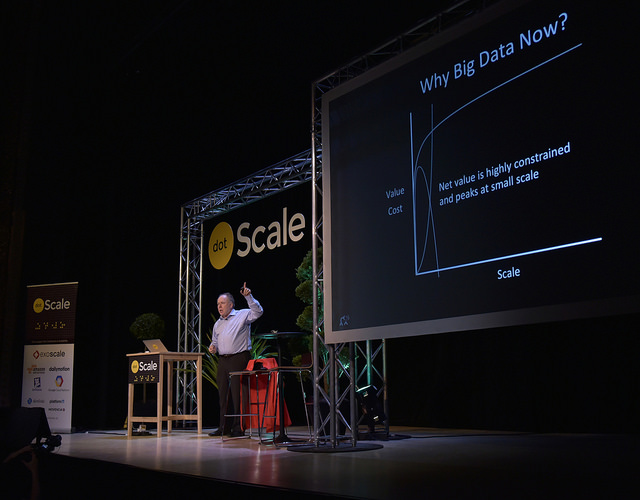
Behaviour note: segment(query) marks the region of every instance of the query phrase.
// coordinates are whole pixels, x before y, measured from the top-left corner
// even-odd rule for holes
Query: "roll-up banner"
[[[39,344],[39,345],[24,345],[24,368],[22,394],[22,407],[40,407],[44,408],[51,431],[55,433],[70,433],[72,428],[71,422],[72,414],[74,344]]]
[[[74,350],[76,305],[78,282],[28,286],[27,291],[27,310],[23,368],[22,407],[43,407],[52,432],[65,433],[71,432],[73,384]]]

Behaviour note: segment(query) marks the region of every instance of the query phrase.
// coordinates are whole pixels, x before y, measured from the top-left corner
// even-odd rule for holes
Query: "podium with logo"
[[[189,352],[144,352],[146,353],[127,354],[129,370],[128,399],[127,432],[128,437],[132,436],[134,422],[141,423],[148,422],[157,424],[157,437],[162,437],[163,422],[167,422],[167,433],[171,434],[173,421],[197,421],[197,430],[198,434],[202,433],[202,414],[201,410],[202,392],[202,361],[203,353]],[[173,406],[175,370],[175,363],[193,361],[196,366],[196,387],[197,409],[196,414],[175,414]],[[133,415],[134,401],[134,389],[136,384],[155,384],[157,388],[157,407],[155,416],[139,416]],[[165,384],[166,386],[166,415],[164,414]]]

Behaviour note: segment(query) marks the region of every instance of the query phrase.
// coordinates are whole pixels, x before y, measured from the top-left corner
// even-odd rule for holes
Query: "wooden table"
[[[156,417],[133,416],[134,388],[136,383],[131,381],[131,373],[128,390],[128,401],[127,432],[128,438],[132,436],[133,422],[155,422],[157,426],[157,438],[162,436],[162,422],[167,421],[167,434],[171,433],[173,421],[197,421],[197,433],[202,434],[202,360],[204,353],[170,352],[159,352],[155,353],[145,352],[146,353],[127,354],[130,372],[132,368],[132,363],[138,360],[154,360],[159,357],[157,376],[157,390],[157,404]],[[196,365],[196,391],[197,413],[188,415],[174,414],[173,409],[174,377],[174,362],[194,361]],[[167,394],[167,414],[163,417],[165,374],[164,366],[166,366]]]

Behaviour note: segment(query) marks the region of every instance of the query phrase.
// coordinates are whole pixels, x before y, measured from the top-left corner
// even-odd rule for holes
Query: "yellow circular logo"
[[[34,301],[33,306],[33,308],[34,312],[39,313],[41,313],[44,309],[44,303],[43,299],[39,298],[38,298]]]
[[[230,225],[224,221],[215,226],[211,234],[209,242],[209,258],[211,263],[214,268],[219,270],[224,268],[228,264],[233,252],[234,242],[233,231]]]
[[[138,372],[139,368],[139,364],[137,360],[133,360],[132,364],[131,365],[131,370],[134,374]]]

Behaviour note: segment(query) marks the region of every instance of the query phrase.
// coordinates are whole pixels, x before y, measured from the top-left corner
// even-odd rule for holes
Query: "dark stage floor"
[[[360,441],[364,445],[382,445],[377,450],[310,453],[260,444],[257,439],[222,440],[186,430],[175,431],[170,435],[127,438],[125,431],[100,431],[62,435],[62,447],[41,462],[44,498],[196,498],[201,495],[288,499],[292,498],[435,499],[561,499],[573,498],[640,499],[640,481],[637,477],[640,447],[640,435],[545,434],[421,428],[391,428],[391,435],[404,438],[385,441]],[[292,428],[290,436],[303,436],[303,430]]]

